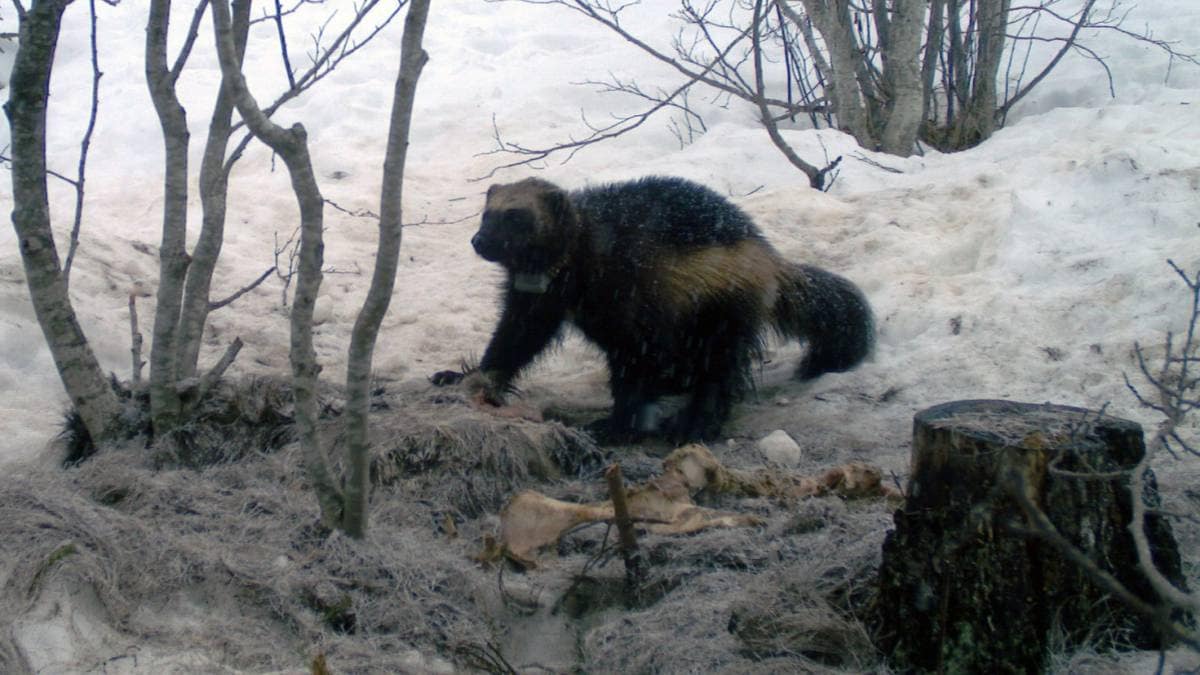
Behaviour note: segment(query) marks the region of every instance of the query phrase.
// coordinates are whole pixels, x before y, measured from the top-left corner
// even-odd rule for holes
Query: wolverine
[[[735,403],[753,387],[752,366],[761,357],[768,334],[805,341],[807,348],[795,374],[802,380],[855,367],[872,351],[875,321],[864,294],[845,278],[813,266],[788,262],[773,248],[747,214],[716,192],[682,178],[650,177],[569,192],[536,177],[488,189],[480,228],[470,242],[479,256],[506,269],[500,320],[476,370],[470,373],[469,384],[489,402],[499,405],[521,371],[551,344],[568,322],[606,354],[613,405],[610,416],[590,427],[605,442],[631,440],[651,433],[679,441],[717,438]],[[682,410],[662,420],[659,398],[686,395]],[[444,370],[432,378],[437,385],[460,381],[465,374]]]

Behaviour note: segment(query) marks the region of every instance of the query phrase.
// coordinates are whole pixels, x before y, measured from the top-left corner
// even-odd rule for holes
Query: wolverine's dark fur
[[[751,364],[760,356],[767,331],[807,341],[808,351],[797,371],[801,379],[854,367],[869,353],[873,340],[873,317],[864,296],[850,281],[815,267],[787,262],[770,245],[745,213],[712,190],[681,179],[655,177],[568,193],[545,181],[534,179],[490,187],[480,229],[471,241],[479,255],[506,268],[502,317],[479,365],[483,389],[494,399],[557,336],[564,321],[570,321],[607,354],[614,407],[606,430],[617,437],[658,430],[678,439],[710,439],[718,435],[734,403],[751,385]],[[686,407],[664,427],[657,424],[655,400],[673,394],[691,394]]]

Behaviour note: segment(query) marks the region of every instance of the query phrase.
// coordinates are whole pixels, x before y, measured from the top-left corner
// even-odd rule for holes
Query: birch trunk
[[[45,0],[34,4],[20,15],[20,40],[10,80],[9,101],[4,107],[10,123],[12,141],[13,223],[17,236],[32,304],[67,394],[93,439],[98,441],[108,436],[121,408],[77,320],[69,299],[52,233],[48,201],[45,135],[49,82],[63,12],[71,0]]]
[[[254,99],[239,68],[229,6],[222,0],[211,3],[218,55],[224,80],[242,117],[251,131],[282,158],[287,168],[300,210],[301,238],[296,290],[292,308],[290,358],[292,368],[296,423],[307,471],[320,504],[322,524],[335,528],[341,524],[343,500],[330,471],[328,460],[321,446],[316,425],[318,414],[316,387],[321,367],[317,362],[312,336],[313,311],[322,278],[323,246],[323,199],[317,184],[308,151],[306,130],[298,123],[287,130],[271,122]],[[236,13],[248,12],[249,0],[235,0]]]
[[[956,148],[971,147],[990,137],[996,129],[997,99],[997,78],[1004,51],[1006,25],[1011,0],[978,0],[976,13],[978,28],[978,48],[969,104],[964,109],[957,129]]]
[[[887,20],[886,41],[881,41],[885,51],[884,84],[886,91],[885,121],[880,141],[881,151],[903,157],[909,156],[913,152],[924,110],[924,88],[922,83],[921,56],[922,35],[928,0],[894,0],[891,17]]]
[[[353,329],[348,356],[345,426],[349,472],[344,489],[343,529],[353,537],[363,537],[367,527],[367,505],[369,493],[369,432],[368,420],[370,376],[374,348],[379,329],[393,293],[402,237],[402,186],[415,92],[421,71],[428,58],[421,46],[430,0],[410,0],[402,41],[400,71],[395,84],[392,110],[382,179],[378,248],[371,286]]]
[[[832,90],[830,98],[834,102],[838,128],[851,133],[861,147],[874,150],[878,142],[871,129],[866,104],[861,92],[856,74],[862,59],[856,44],[846,0],[800,0],[812,22],[824,40],[829,56],[830,73],[825,77],[828,87]]]
[[[945,0],[932,0],[929,13],[927,37],[922,66],[922,81],[924,101],[924,108],[922,116],[923,121],[930,121],[935,117],[934,82],[938,61],[943,52]]]
[[[170,0],[152,0],[146,31],[145,73],[151,97],[162,128],[165,152],[163,226],[159,255],[160,271],[150,354],[150,386],[151,420],[156,435],[168,430],[179,422],[181,411],[180,397],[176,388],[176,338],[185,277],[189,263],[186,247],[186,232],[188,185],[188,154],[189,134],[185,112],[176,95],[175,86],[176,77],[167,64],[167,38],[169,30]]]
[[[202,219],[201,229],[187,274],[177,336],[177,379],[182,380],[196,376],[203,334],[210,308],[210,292],[213,273],[221,251],[226,216],[228,169],[225,164],[225,157],[232,132],[231,117],[235,106],[223,79],[211,118],[199,178]],[[232,22],[237,62],[239,69],[244,58],[249,22],[249,3],[235,5]]]

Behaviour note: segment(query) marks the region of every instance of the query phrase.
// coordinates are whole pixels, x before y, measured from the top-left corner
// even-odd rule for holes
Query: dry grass
[[[791,501],[721,497],[705,506],[756,515],[764,527],[705,531],[685,537],[643,536],[650,578],[638,602],[629,604],[621,589],[625,573],[602,524],[568,534],[541,568],[526,574],[474,562],[503,502],[520,489],[533,488],[561,500],[590,501],[605,498],[599,471],[610,457],[569,426],[490,416],[454,394],[415,382],[377,390],[373,402],[374,482],[368,538],[361,542],[321,530],[297,449],[289,440],[290,404],[281,383],[257,380],[226,386],[185,433],[150,445],[139,434],[70,468],[28,468],[0,479],[0,673],[21,673],[33,666],[14,630],[54,588],[87,588],[96,596],[102,621],[121,635],[81,656],[98,665],[138,644],[144,654],[201,651],[211,667],[251,672],[306,669],[319,654],[333,672],[428,672],[440,657],[462,668],[526,672],[887,672],[886,659],[871,646],[869,628],[881,540],[891,525],[891,508],[884,499],[843,502],[836,497]],[[639,446],[614,450],[631,480],[642,480],[660,466],[663,447]],[[322,435],[333,456],[341,449],[338,392],[326,391]],[[724,463],[749,469],[762,461],[746,444],[712,448]],[[1055,656],[1058,670],[1073,673],[1099,656]],[[154,659],[145,656],[133,672],[158,672]]]

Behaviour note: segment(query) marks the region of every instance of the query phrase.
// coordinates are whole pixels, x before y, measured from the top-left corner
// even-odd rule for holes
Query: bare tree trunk
[[[946,12],[948,47],[946,51],[946,60],[944,80],[947,95],[945,120],[947,126],[953,125],[957,117],[959,108],[964,107],[968,89],[968,56],[961,24],[961,0],[947,0]]]
[[[48,199],[45,136],[49,81],[63,13],[70,0],[43,0],[20,12],[20,40],[10,80],[9,102],[4,107],[10,123],[12,142],[13,221],[34,309],[66,391],[92,438],[97,441],[106,437],[120,410],[120,405],[84,335],[70,303],[51,229]]]
[[[957,148],[969,147],[989,138],[996,130],[997,96],[997,78],[1003,55],[1010,0],[978,0],[975,16],[978,26],[978,53],[976,59],[969,103],[964,110],[957,126]]]
[[[322,277],[323,243],[323,200],[316,181],[308,151],[306,130],[299,123],[286,130],[269,120],[250,93],[239,67],[229,8],[223,0],[211,2],[218,55],[224,80],[242,117],[251,131],[281,157],[287,167],[300,209],[301,227],[300,262],[291,319],[291,359],[297,428],[309,476],[317,495],[323,524],[332,528],[340,525],[343,506],[342,496],[334,482],[327,458],[321,446],[316,426],[318,415],[316,389],[320,366],[317,362],[312,337],[312,316]],[[234,0],[235,5],[249,4],[249,0]],[[249,8],[239,8],[236,13],[249,12]]]
[[[185,291],[177,334],[177,379],[183,380],[196,375],[204,330],[210,309],[210,293],[212,276],[222,247],[226,212],[229,167],[225,166],[225,157],[232,131],[231,121],[234,104],[223,79],[213,110],[199,177],[202,223],[200,235],[193,251],[191,264],[187,272]],[[234,6],[233,29],[238,68],[241,67],[246,45],[249,22],[249,2]],[[243,8],[245,13],[236,13]]]
[[[945,0],[932,0],[929,12],[928,26],[925,51],[922,64],[923,108],[922,121],[931,121],[935,118],[934,83],[938,62],[943,52],[944,38],[944,26]]]
[[[825,79],[831,91],[831,99],[834,103],[838,127],[852,134],[860,146],[874,150],[878,144],[872,131],[865,101],[860,90],[856,73],[862,59],[857,48],[846,0],[800,0],[812,22],[824,40],[829,54],[829,66],[832,71]]]
[[[345,427],[349,472],[344,488],[343,529],[352,536],[362,538],[367,528],[367,500],[369,493],[368,421],[370,374],[376,337],[393,293],[402,236],[402,190],[408,140],[417,83],[428,56],[421,46],[430,0],[410,0],[401,47],[400,71],[395,86],[382,181],[378,248],[371,286],[353,329],[348,356],[346,388]]]
[[[178,424],[181,413],[181,400],[175,385],[177,381],[175,340],[181,308],[183,288],[189,262],[186,250],[186,232],[188,185],[188,154],[189,134],[185,111],[175,93],[176,73],[167,65],[167,38],[169,30],[170,0],[151,0],[146,39],[145,71],[151,97],[163,132],[165,156],[163,230],[159,253],[160,271],[150,354],[150,388],[151,420],[155,433],[161,433]]]
[[[884,85],[886,89],[885,123],[881,135],[881,151],[903,157],[910,155],[913,151],[924,110],[924,92],[921,76],[921,43],[928,0],[894,0],[892,14],[887,23],[887,41],[881,47],[884,54]]]

